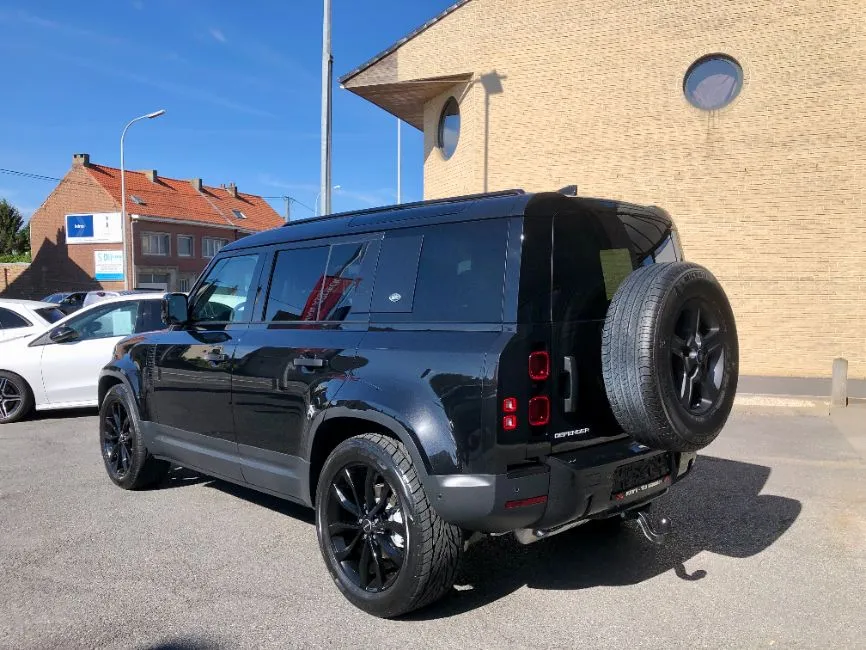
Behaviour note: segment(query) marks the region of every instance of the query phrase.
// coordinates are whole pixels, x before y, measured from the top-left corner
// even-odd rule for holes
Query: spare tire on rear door
[[[635,440],[652,448],[683,452],[700,450],[714,440],[727,420],[733,404],[738,378],[738,341],[733,313],[724,291],[716,279],[707,269],[691,262],[655,263],[633,271],[618,288],[610,305],[603,330],[602,355],[603,378],[610,405],[618,422]]]

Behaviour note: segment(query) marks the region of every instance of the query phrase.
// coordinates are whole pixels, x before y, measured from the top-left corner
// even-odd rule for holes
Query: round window
[[[458,143],[460,131],[460,116],[459,107],[457,102],[452,96],[446,103],[442,111],[439,122],[438,131],[438,146],[446,159],[450,158],[456,149]]]
[[[685,75],[683,88],[685,96],[692,105],[703,110],[717,110],[731,103],[738,95],[742,87],[743,79],[742,67],[732,58],[721,54],[714,54],[702,58],[693,63]]]

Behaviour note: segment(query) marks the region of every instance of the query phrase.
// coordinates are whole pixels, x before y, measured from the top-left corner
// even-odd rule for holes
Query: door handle
[[[575,358],[572,356],[565,356],[563,359],[564,374],[566,375],[566,387],[568,391],[567,395],[563,401],[563,410],[568,413],[576,412],[578,383],[578,378],[575,366]]]
[[[313,358],[299,357],[294,359],[293,360],[293,365],[297,367],[320,368],[325,366],[325,360],[320,358]]]

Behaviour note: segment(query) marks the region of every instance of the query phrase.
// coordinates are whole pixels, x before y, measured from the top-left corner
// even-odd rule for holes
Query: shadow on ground
[[[694,581],[707,577],[706,570],[695,566],[689,573],[684,564],[703,551],[735,558],[747,558],[762,552],[778,540],[798,517],[802,507],[800,501],[780,496],[760,494],[772,470],[764,466],[701,455],[692,475],[655,504],[654,514],[667,516],[673,521],[673,531],[664,545],[656,546],[647,541],[633,523],[624,523],[620,528],[589,524],[527,546],[519,545],[511,535],[487,538],[471,546],[464,556],[455,587],[450,595],[429,607],[407,616],[406,620],[427,620],[452,616],[479,608],[506,596],[524,586],[549,590],[576,590],[599,586],[622,586],[636,584],[673,570],[680,579]],[[165,482],[164,487],[176,487],[203,482],[212,488],[310,524],[315,522],[313,511],[285,500],[218,480],[214,480],[177,467]]]
[[[519,545],[511,536],[488,538],[468,549],[457,578],[457,586],[447,598],[408,617],[412,620],[436,619],[463,613],[493,602],[525,586],[535,589],[575,590],[598,586],[621,586],[637,584],[671,570],[683,580],[699,580],[707,577],[707,571],[694,566],[690,574],[683,564],[704,551],[735,558],[746,558],[760,553],[778,540],[798,517],[802,507],[799,501],[785,497],[760,494],[771,472],[767,467],[702,455],[696,465],[693,475],[675,487],[655,505],[654,514],[670,516],[674,529],[669,539],[662,547],[649,543],[632,522],[619,529],[589,524],[528,546]]]

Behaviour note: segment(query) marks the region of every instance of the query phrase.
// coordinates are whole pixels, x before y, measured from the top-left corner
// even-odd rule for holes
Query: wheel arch
[[[314,504],[319,476],[327,458],[338,445],[351,437],[365,433],[378,433],[402,442],[406,448],[422,480],[426,479],[430,472],[429,460],[414,437],[407,428],[394,419],[376,411],[358,411],[344,407],[334,407],[327,410],[327,415],[310,433],[307,454],[309,461],[309,503]]]

